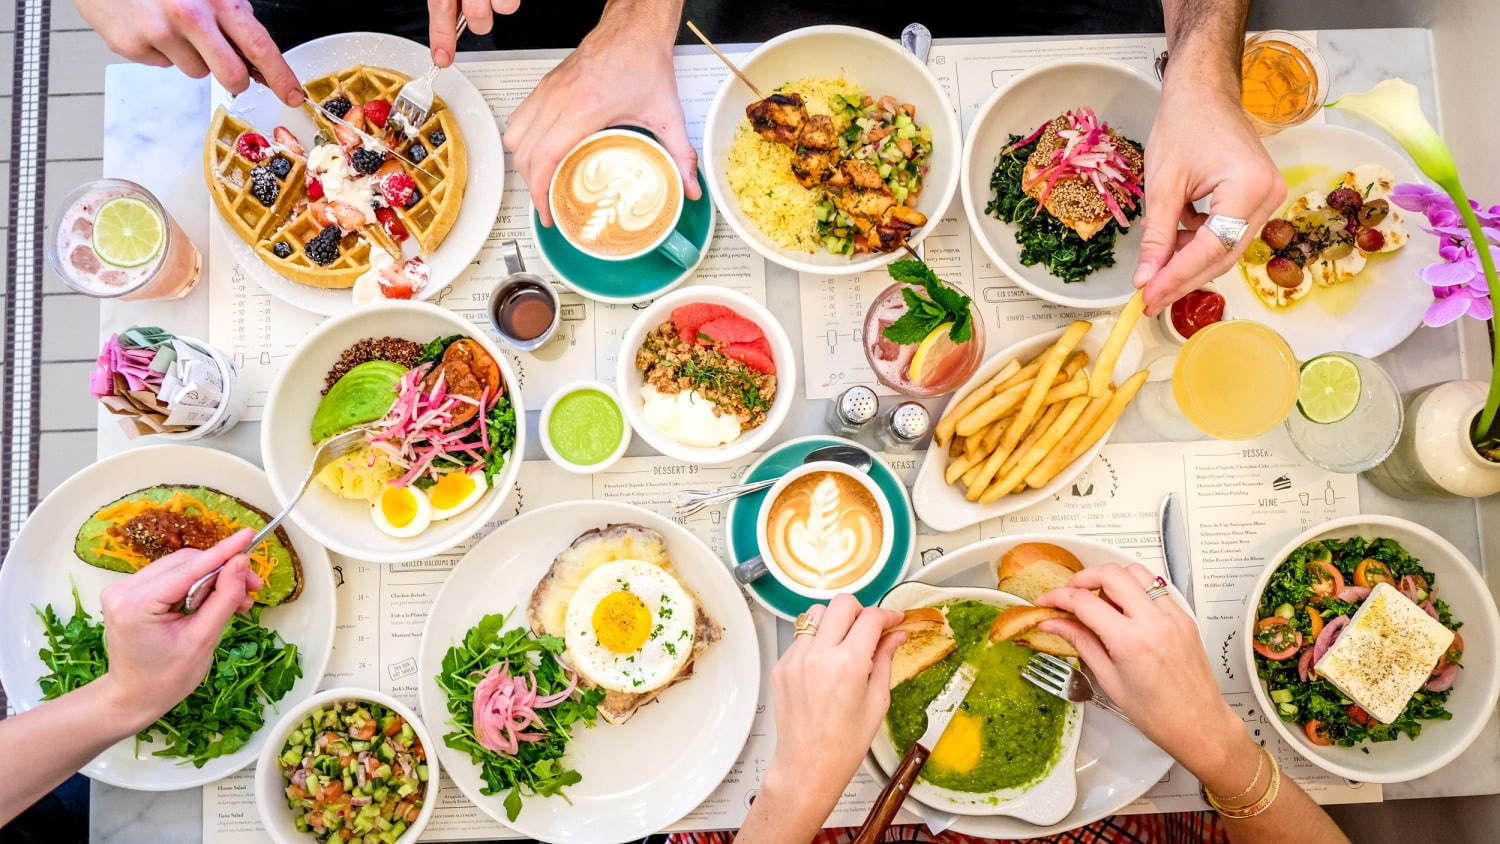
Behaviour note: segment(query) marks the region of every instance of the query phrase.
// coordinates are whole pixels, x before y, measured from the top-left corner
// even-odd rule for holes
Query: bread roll
[[[991,642],[1010,641],[1031,649],[1062,657],[1079,657],[1077,651],[1062,637],[1036,629],[1037,625],[1046,620],[1076,618],[1070,613],[1052,608],[1017,605],[1003,610],[995,619],[989,632],[989,638]]]
[[[1029,542],[1015,545],[1004,554],[997,565],[998,583],[1000,589],[1030,602],[1035,602],[1038,597],[1051,589],[1066,585],[1073,575],[1084,568],[1080,560],[1066,549],[1051,543]]]
[[[956,649],[956,641],[946,616],[941,610],[931,607],[924,607],[905,611],[903,620],[891,630],[908,632],[908,638],[893,655],[890,683],[892,688],[913,677],[945,658]]]

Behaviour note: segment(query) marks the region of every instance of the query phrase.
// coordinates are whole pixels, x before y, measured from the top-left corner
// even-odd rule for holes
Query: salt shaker
[[[875,393],[870,387],[862,385],[853,385],[844,391],[832,401],[826,420],[828,427],[837,435],[849,438],[854,438],[863,431],[867,430],[878,414],[878,399]]]
[[[926,408],[916,401],[906,401],[896,406],[883,416],[877,431],[877,437],[883,450],[890,452],[908,452],[913,450],[918,442],[928,433],[930,425],[930,415]]]

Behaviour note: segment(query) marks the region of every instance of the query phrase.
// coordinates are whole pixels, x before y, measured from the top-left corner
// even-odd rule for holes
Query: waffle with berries
[[[273,143],[246,123],[221,108],[215,111],[205,142],[203,161],[206,183],[216,205],[227,223],[243,240],[253,245],[263,236],[291,219],[293,208],[304,194],[305,158],[297,152]]]
[[[456,222],[467,182],[467,148],[455,113],[436,95],[424,124],[404,132],[399,116],[392,116],[391,106],[410,77],[392,69],[359,65],[307,82],[306,88],[313,100],[304,105],[324,133],[347,144],[348,129],[325,116],[324,109],[362,129],[417,166],[393,158],[387,165],[401,168],[414,181],[410,204],[387,201],[395,216],[425,254],[436,250]]]

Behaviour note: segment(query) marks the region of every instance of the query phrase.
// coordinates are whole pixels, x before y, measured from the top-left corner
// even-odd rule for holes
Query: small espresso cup
[[[890,554],[894,541],[894,526],[891,508],[882,491],[866,473],[837,461],[817,461],[798,466],[781,477],[770,489],[761,503],[757,518],[756,535],[760,559],[767,573],[788,590],[805,597],[817,600],[827,600],[841,593],[854,593],[865,587],[878,576]],[[855,482],[867,492],[873,501],[881,522],[877,548],[867,568],[848,582],[832,587],[810,585],[795,578],[788,570],[789,561],[778,559],[767,532],[778,499],[797,480],[816,473],[828,473],[840,475]],[[752,563],[740,566],[748,574]],[[738,570],[736,576],[745,579]]]
[[[700,250],[676,229],[686,202],[681,177],[674,160],[661,144],[646,133],[629,129],[615,128],[594,133],[581,141],[566,154],[554,172],[549,188],[549,205],[554,225],[573,248],[593,258],[608,261],[625,261],[656,253],[685,269],[695,266],[700,258]],[[591,168],[592,182],[585,187],[585,196],[576,196],[572,187],[562,182],[591,164],[575,160],[580,156],[597,152],[601,143],[615,137],[622,138],[622,143],[651,158],[664,177],[662,185],[652,185],[626,173],[611,173],[608,159]],[[588,237],[589,230],[619,231],[639,222],[631,219],[643,201],[650,206],[653,196],[662,207],[659,218],[651,220],[650,227],[661,226],[661,231],[629,249],[603,249],[597,238]],[[580,219],[585,209],[592,209],[587,220]],[[616,223],[620,220],[628,220],[624,227]]]
[[[509,345],[521,351],[535,351],[559,336],[558,330],[561,323],[561,299],[554,286],[545,279],[527,270],[517,240],[506,240],[501,243],[501,252],[507,274],[496,282],[491,291],[487,306],[490,325],[500,339]],[[541,333],[529,338],[519,337],[511,333],[503,323],[501,316],[501,308],[508,298],[521,290],[534,291],[547,298],[552,310],[551,320]]]

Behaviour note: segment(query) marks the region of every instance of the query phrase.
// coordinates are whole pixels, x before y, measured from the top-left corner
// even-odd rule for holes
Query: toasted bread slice
[[[989,638],[991,642],[1011,641],[1034,650],[1062,657],[1079,657],[1077,651],[1062,637],[1036,629],[1037,625],[1046,620],[1076,618],[1071,613],[1046,607],[1024,606],[1012,606],[1002,611],[995,619],[989,632]]]
[[[1066,585],[1073,575],[1084,568],[1080,560],[1066,549],[1050,543],[1031,542],[1015,545],[1003,555],[997,566],[999,589],[1033,603],[1039,596],[1052,589]]]
[[[892,629],[908,632],[908,639],[897,650],[893,657],[890,682],[892,688],[913,677],[945,658],[956,649],[956,639],[945,614],[938,608],[924,607],[906,611],[902,622]]]

